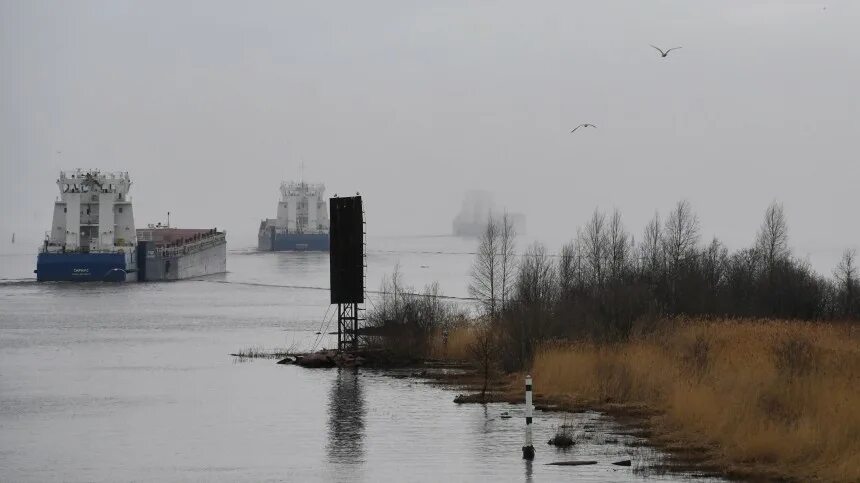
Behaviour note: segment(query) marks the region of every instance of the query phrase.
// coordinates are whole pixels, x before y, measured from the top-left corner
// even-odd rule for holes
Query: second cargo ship
[[[329,251],[329,222],[326,202],[324,197],[325,189],[324,184],[310,184],[303,182],[282,183],[280,187],[280,198],[277,208],[277,218],[263,220],[260,225],[258,236],[258,251]]]

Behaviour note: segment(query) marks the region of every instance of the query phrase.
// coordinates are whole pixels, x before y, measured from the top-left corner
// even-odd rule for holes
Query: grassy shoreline
[[[860,329],[850,325],[770,320],[700,320],[678,319],[659,323],[644,335],[632,336],[628,341],[609,344],[560,342],[545,344],[537,351],[531,366],[537,405],[552,405],[554,409],[574,411],[592,409],[607,412],[640,429],[655,446],[667,450],[682,467],[686,465],[741,478],[834,481],[860,481]],[[449,334],[447,346],[434,346],[433,357],[465,361],[474,331],[464,326]],[[522,374],[496,376],[487,400],[518,402],[522,401]],[[449,379],[473,390],[480,389],[481,379],[473,375]]]

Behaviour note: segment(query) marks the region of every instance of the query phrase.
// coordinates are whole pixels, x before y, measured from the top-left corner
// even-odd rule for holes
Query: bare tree
[[[395,263],[391,278],[391,290],[393,297],[393,309],[395,314],[400,313],[400,303],[402,303],[402,297],[398,298],[403,290],[402,285],[402,275],[400,271],[400,263],[398,258]]]
[[[404,300],[404,290],[400,268],[400,264],[398,259],[395,263],[391,276],[383,275],[380,285],[379,291],[381,296],[379,300],[375,305],[374,316],[374,324],[382,324],[390,322],[402,322],[402,318],[403,314],[402,307]]]
[[[574,242],[569,242],[562,247],[559,259],[558,273],[560,293],[561,297],[567,297],[577,288],[580,282],[581,256],[578,245]]]
[[[501,243],[501,233],[498,226],[490,214],[486,227],[480,238],[477,253],[471,271],[471,281],[468,288],[470,295],[478,300],[482,306],[485,313],[489,316],[491,320],[495,320],[497,313],[497,301],[499,296],[501,272],[501,258],[499,250]]]
[[[667,218],[663,235],[663,242],[666,254],[673,270],[677,270],[678,265],[691,253],[698,243],[699,239],[699,221],[687,200],[680,200]]]
[[[631,238],[625,229],[622,222],[621,213],[615,208],[609,222],[607,235],[608,255],[608,261],[609,275],[612,281],[618,281],[622,276],[624,271],[628,266],[630,256]]]
[[[519,364],[524,368],[531,359],[534,340],[540,340],[546,335],[549,325],[552,321],[553,310],[557,301],[558,285],[556,266],[551,260],[544,245],[536,242],[527,248],[524,254],[518,271],[516,287],[516,301],[521,312],[517,315],[519,328],[520,356]]]
[[[662,270],[664,262],[664,248],[662,244],[662,225],[660,219],[659,213],[655,213],[651,221],[646,225],[640,249],[640,256],[642,265],[646,274],[653,280]]]
[[[556,301],[558,282],[555,264],[551,260],[543,244],[536,242],[526,249],[518,274],[517,283],[517,301],[535,309],[544,314],[550,313]]]
[[[449,327],[455,320],[459,320],[466,315],[455,303],[445,300],[437,282],[427,285],[421,293],[416,293],[415,289],[405,284],[399,271],[399,264],[396,263],[393,275],[383,277],[379,292],[379,298],[366,313],[366,322],[368,326],[382,329],[386,336],[371,336],[367,341],[371,347],[382,348],[396,357],[411,358],[421,354],[427,354],[431,348],[429,342],[438,329]]]
[[[679,280],[681,276],[682,266],[688,259],[696,254],[695,248],[699,240],[699,225],[697,216],[694,214],[688,201],[682,199],[675,206],[666,220],[663,236],[663,245],[667,263],[668,287],[670,310],[678,310],[680,302],[678,295]]]
[[[595,290],[600,291],[603,287],[606,275],[606,266],[609,252],[608,241],[606,226],[606,218],[605,214],[596,209],[582,232],[579,233],[579,243],[583,250],[584,261],[589,273],[590,281]]]
[[[788,244],[788,230],[783,208],[782,204],[773,201],[768,207],[766,211],[765,216],[756,239],[756,248],[764,259],[765,267],[769,273],[772,273],[775,263],[787,257],[789,253]]]
[[[839,290],[839,300],[840,310],[843,315],[852,316],[857,315],[858,279],[858,271],[856,259],[856,250],[852,249],[846,249],[843,253],[841,260],[834,271],[834,275],[837,281]]]
[[[493,324],[486,320],[477,322],[473,328],[475,337],[470,343],[467,348],[470,354],[477,365],[483,378],[483,382],[481,394],[482,401],[485,401],[490,378],[492,372],[497,349],[496,337]]]
[[[724,280],[727,268],[728,253],[727,249],[715,236],[710,244],[702,251],[702,261],[701,266],[702,276],[711,295],[715,294],[718,288]]]
[[[501,220],[499,237],[500,267],[501,271],[500,278],[500,288],[501,300],[500,311],[504,312],[514,288],[516,265],[516,230],[510,217],[506,211]]]

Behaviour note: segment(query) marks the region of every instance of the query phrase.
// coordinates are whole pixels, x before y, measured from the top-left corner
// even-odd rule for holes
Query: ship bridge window
[[[64,207],[64,213],[67,213],[67,209],[68,208]]]
[[[120,213],[124,212],[123,211],[122,207],[118,207],[118,212]]]

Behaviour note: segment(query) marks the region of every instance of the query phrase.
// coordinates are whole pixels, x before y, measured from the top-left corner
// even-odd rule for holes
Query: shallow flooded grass
[[[292,345],[288,347],[274,348],[267,349],[261,346],[249,347],[230,354],[232,356],[241,359],[281,359],[295,354],[299,351],[297,345]]]
[[[565,417],[562,423],[556,426],[555,434],[549,440],[547,444],[561,448],[570,448],[586,435],[581,429],[578,429],[580,425],[576,424],[572,419]]]

